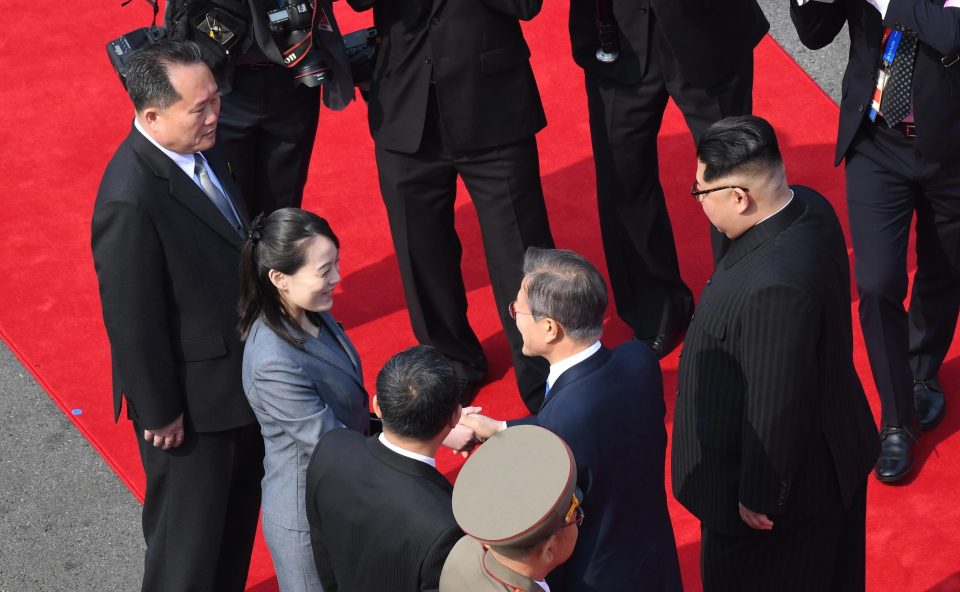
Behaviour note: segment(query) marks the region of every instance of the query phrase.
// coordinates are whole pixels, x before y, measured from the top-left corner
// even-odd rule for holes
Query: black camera
[[[154,44],[167,36],[164,28],[153,26],[134,30],[108,43],[106,47],[108,56],[124,87],[126,88],[126,73],[128,60],[133,54]]]
[[[281,52],[285,66],[291,70],[294,80],[308,87],[318,87],[331,78],[330,70],[313,47],[313,34],[319,11],[312,0],[286,0],[283,6],[267,13],[269,27],[276,43]],[[326,20],[321,9],[320,14],[321,20]]]

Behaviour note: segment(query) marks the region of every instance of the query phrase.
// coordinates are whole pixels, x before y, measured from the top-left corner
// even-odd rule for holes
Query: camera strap
[[[159,11],[159,5],[157,0],[144,0],[153,7],[153,15],[152,22],[151,26],[156,26],[156,22]],[[134,0],[125,0],[121,3],[121,7],[124,7],[131,3]]]

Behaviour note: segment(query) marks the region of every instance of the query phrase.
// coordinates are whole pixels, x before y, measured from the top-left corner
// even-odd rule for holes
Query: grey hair
[[[153,107],[163,110],[176,103],[182,98],[170,82],[169,71],[171,66],[203,63],[199,46],[195,42],[163,39],[156,43],[133,54],[128,61],[125,82],[128,93],[138,113],[149,107]]]
[[[535,319],[547,317],[557,320],[572,340],[578,343],[591,343],[599,339],[603,330],[603,320],[608,301],[606,285],[599,271],[587,260],[573,251],[531,247],[526,251],[523,269],[527,303]]]

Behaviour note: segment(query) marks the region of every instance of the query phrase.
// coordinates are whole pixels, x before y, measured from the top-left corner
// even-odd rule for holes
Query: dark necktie
[[[912,100],[912,77],[918,45],[916,32],[909,30],[904,30],[893,62],[890,67],[890,78],[884,87],[880,112],[888,126],[893,127],[902,121],[909,113]]]
[[[203,157],[198,152],[195,156],[195,173],[200,180],[200,184],[203,190],[227,221],[242,238],[243,234],[242,226],[239,220],[235,214],[227,198],[217,187],[212,181],[206,169]]]

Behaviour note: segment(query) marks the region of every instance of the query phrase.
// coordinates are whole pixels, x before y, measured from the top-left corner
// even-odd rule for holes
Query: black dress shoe
[[[945,401],[943,392],[936,378],[924,381],[914,380],[915,413],[920,422],[921,429],[925,431],[934,428],[943,417],[945,409]]]
[[[914,459],[912,447],[917,441],[911,430],[902,427],[884,426],[880,433],[881,443],[881,451],[874,470],[877,479],[884,483],[895,483],[909,475]]]
[[[669,333],[660,334],[652,338],[640,339],[644,342],[651,348],[658,359],[662,359],[674,350],[678,346],[682,343],[685,333],[685,328]]]

